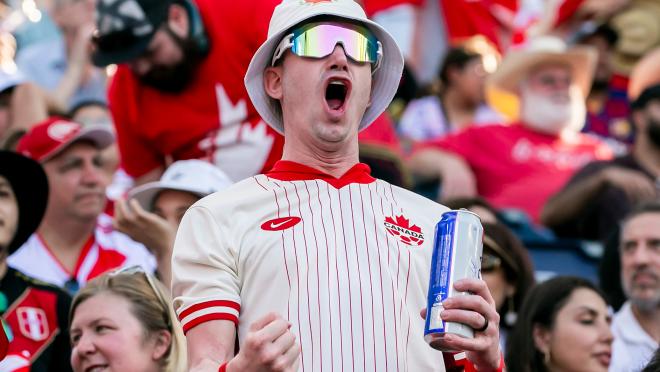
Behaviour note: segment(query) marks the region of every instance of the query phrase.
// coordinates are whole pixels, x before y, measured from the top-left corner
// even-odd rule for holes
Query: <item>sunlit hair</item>
[[[89,299],[101,293],[110,293],[127,299],[131,304],[131,311],[143,327],[145,340],[161,331],[168,330],[172,335],[170,346],[160,362],[164,372],[177,372],[186,370],[186,349],[184,336],[180,325],[174,312],[168,292],[158,280],[141,271],[136,272],[130,272],[109,273],[101,276],[87,283],[78,293],[73,300],[69,315],[69,325],[73,320],[77,307]]]

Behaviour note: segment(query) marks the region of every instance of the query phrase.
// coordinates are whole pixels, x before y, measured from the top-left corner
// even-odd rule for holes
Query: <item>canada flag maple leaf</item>
[[[390,217],[385,217],[385,223],[386,231],[390,233],[391,235],[396,237],[405,244],[410,245],[422,245],[424,238],[420,227],[416,225],[411,225],[409,220],[402,215],[399,215],[394,218]],[[396,227],[399,227],[398,231]]]
[[[421,228],[416,225],[414,225],[410,226],[410,222],[409,219],[407,219],[402,215],[398,216],[396,216],[396,220],[395,220],[390,217],[386,217],[386,222],[397,225],[398,226],[407,229],[420,233],[421,233]]]

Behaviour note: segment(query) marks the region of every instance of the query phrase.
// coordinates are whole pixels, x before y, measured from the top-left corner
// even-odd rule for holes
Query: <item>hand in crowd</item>
[[[468,164],[463,160],[454,156],[446,157],[446,160],[443,165],[442,176],[439,201],[451,198],[464,197],[473,197],[477,195],[476,179]]]
[[[500,364],[501,354],[499,347],[499,316],[493,299],[485,281],[477,279],[463,279],[454,284],[455,289],[470,294],[449,298],[443,302],[444,310],[440,313],[444,321],[463,323],[468,325],[474,329],[480,329],[488,322],[487,328],[481,332],[475,331],[473,339],[464,338],[456,335],[450,334],[445,335],[442,345],[448,349],[465,351],[468,359],[480,370],[497,370]],[[419,313],[425,318],[426,314],[426,308]]]
[[[300,346],[296,341],[296,337],[290,330],[291,324],[275,313],[269,313],[252,324],[239,353],[227,364],[227,372],[239,371],[250,372],[264,371],[293,372],[298,370]]]
[[[603,178],[604,182],[616,188],[620,189],[624,192],[631,203],[636,203],[641,201],[654,199],[657,195],[656,187],[652,180],[640,172],[619,167],[611,167],[603,170],[601,174]]]
[[[145,245],[156,257],[171,256],[171,254],[176,233],[175,229],[164,219],[157,215],[143,209],[141,205],[134,198],[129,201],[122,199],[115,201],[115,208],[113,224],[114,228],[132,238],[132,239]]]

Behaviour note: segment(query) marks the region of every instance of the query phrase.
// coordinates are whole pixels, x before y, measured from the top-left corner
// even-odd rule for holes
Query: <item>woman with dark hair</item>
[[[485,91],[484,82],[489,73],[495,70],[496,59],[484,45],[485,41],[478,39],[470,39],[462,46],[458,46],[450,49],[445,56],[438,75],[438,89],[431,95],[411,101],[402,116],[399,125],[399,131],[403,137],[414,141],[418,141],[440,137],[474,124],[489,124],[501,122],[503,118],[485,103]]]
[[[613,337],[610,330],[611,318],[604,295],[589,281],[576,277],[556,277],[534,287],[525,299],[516,324],[508,338],[506,352],[506,363],[508,371],[513,372],[575,371],[594,372],[607,372],[610,362]]]
[[[501,224],[484,222],[483,250],[481,271],[483,280],[486,282],[496,304],[497,310],[501,317],[500,328],[500,344],[504,347],[507,335],[515,324],[518,311],[527,293],[534,284],[534,277],[531,259],[521,242],[508,228]]]

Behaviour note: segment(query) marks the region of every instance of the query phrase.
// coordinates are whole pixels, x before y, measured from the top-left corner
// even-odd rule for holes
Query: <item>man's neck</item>
[[[296,146],[292,145],[287,146],[287,142],[285,142],[282,159],[299,163],[324,172],[338,179],[359,162],[359,152],[356,140],[355,145],[347,146],[337,146],[337,150],[331,149],[323,150],[325,149],[312,148],[308,146]]]
[[[633,304],[631,304],[631,308],[634,316],[644,331],[653,339],[657,342],[660,342],[660,307],[657,307],[653,310],[648,312],[642,311]]]
[[[646,138],[640,137],[635,144],[632,151],[635,158],[640,164],[645,169],[653,175],[657,177],[660,176],[660,148],[654,145]]]
[[[42,223],[38,230],[38,234],[60,263],[70,272],[74,270],[80,254],[85,244],[94,233],[96,224],[96,220],[84,221],[67,219],[55,220],[45,219]]]

